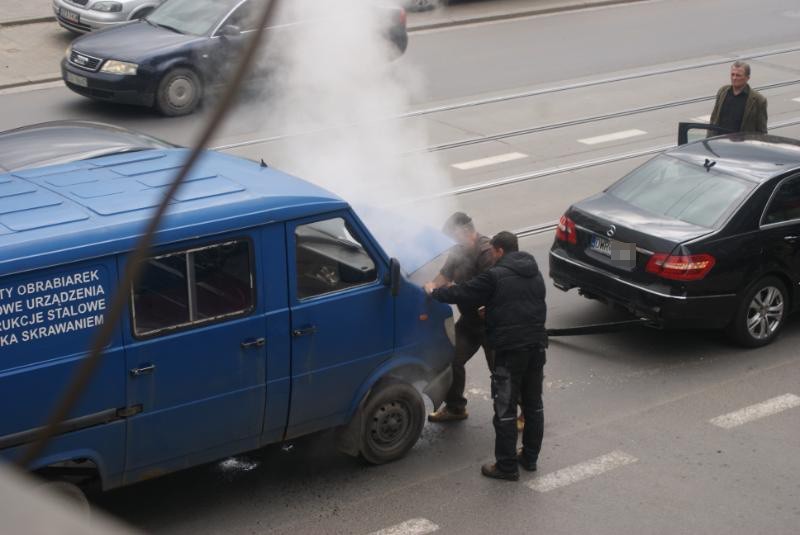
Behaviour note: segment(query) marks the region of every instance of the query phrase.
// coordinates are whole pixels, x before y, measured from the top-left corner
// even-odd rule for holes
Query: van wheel
[[[200,102],[202,95],[202,85],[198,76],[192,70],[184,68],[177,68],[168,72],[163,78],[159,84],[156,96],[156,106],[163,115],[170,116],[180,116],[192,113]]]
[[[364,419],[360,450],[362,457],[371,464],[381,464],[401,458],[413,447],[421,434],[424,423],[424,402],[418,391],[411,385],[395,382],[386,384],[383,388],[372,394],[364,408]]]
[[[785,321],[788,311],[788,295],[785,285],[778,278],[769,276],[760,280],[747,291],[740,302],[735,315],[728,329],[728,333],[733,340],[746,347],[757,347],[769,344],[776,338]]]
[[[86,495],[80,487],[72,483],[64,481],[47,481],[39,487],[50,493],[59,496],[85,518],[91,517],[91,507]]]

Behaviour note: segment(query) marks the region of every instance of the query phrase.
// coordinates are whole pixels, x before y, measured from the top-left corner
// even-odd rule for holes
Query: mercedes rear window
[[[704,166],[696,165],[665,155],[661,155],[644,164],[610,187],[607,193],[643,210],[707,228],[715,228],[722,224],[728,216],[754,188],[755,184],[740,178],[719,172],[712,167],[707,170]]]

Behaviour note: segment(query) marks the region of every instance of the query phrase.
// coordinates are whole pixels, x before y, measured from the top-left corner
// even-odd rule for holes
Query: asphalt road
[[[644,329],[552,341],[545,378],[545,440],[538,474],[514,484],[487,480],[478,474],[480,463],[491,459],[493,437],[488,374],[480,355],[468,365],[469,420],[454,425],[426,425],[422,439],[404,461],[370,468],[330,450],[330,435],[308,437],[286,452],[277,446],[109,493],[96,499],[99,506],[144,531],[160,533],[371,533],[400,525],[393,533],[597,533],[752,533],[793,534],[800,525],[800,412],[791,396],[800,396],[800,321],[794,317],[779,340],[765,350],[741,350],[714,332],[663,332]],[[574,200],[596,192],[648,157],[643,153],[675,143],[675,123],[711,113],[709,98],[727,78],[727,64],[733,57],[764,54],[753,59],[753,86],[767,86],[771,121],[773,132],[800,137],[800,50],[796,30],[800,15],[795,0],[664,0],[414,34],[408,54],[393,66],[391,75],[417,86],[388,108],[394,114],[427,108],[429,113],[345,127],[341,119],[292,130],[290,121],[277,120],[261,97],[244,101],[215,143],[244,143],[229,152],[267,161],[365,201],[415,211],[433,221],[455,207],[468,211],[485,233],[550,223]],[[53,118],[89,118],[127,125],[179,143],[190,142],[204,115],[170,121],[141,110],[91,104],[61,88],[0,94],[0,129]],[[621,318],[601,305],[548,286],[549,326],[554,328]],[[747,415],[786,409],[727,429],[711,419],[765,402]],[[550,232],[522,240],[546,272]],[[433,106],[515,95],[495,102],[435,111]],[[358,181],[341,178],[348,164],[362,172]]]

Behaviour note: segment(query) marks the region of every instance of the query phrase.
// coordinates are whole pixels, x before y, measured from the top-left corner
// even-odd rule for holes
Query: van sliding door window
[[[350,230],[343,218],[335,218],[297,226],[295,231],[297,276],[297,293],[299,300],[370,283],[377,280],[376,264],[361,243]]]
[[[134,332],[136,336],[146,336],[191,325],[197,325],[250,312],[254,305],[254,290],[250,249],[250,243],[242,240],[153,257],[147,260],[140,282],[132,287],[132,295]]]

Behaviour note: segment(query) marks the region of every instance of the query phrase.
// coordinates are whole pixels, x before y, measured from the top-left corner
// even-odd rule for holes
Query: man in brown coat
[[[767,134],[767,101],[765,97],[748,85],[750,77],[750,65],[744,62],[738,61],[731,66],[731,84],[721,87],[717,94],[714,108],[711,116],[710,123],[735,132],[751,132]]]

